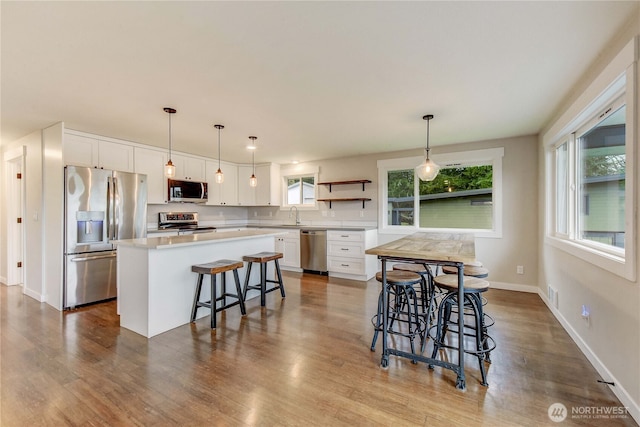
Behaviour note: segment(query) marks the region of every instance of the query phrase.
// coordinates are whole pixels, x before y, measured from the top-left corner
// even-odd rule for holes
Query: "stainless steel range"
[[[159,230],[177,230],[179,234],[190,234],[211,232],[216,230],[216,227],[208,226],[198,226],[198,212],[159,212],[158,227]]]

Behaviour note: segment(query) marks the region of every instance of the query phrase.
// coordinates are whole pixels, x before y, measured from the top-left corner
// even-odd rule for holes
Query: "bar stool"
[[[280,289],[281,296],[285,299],[285,290],[278,259],[283,258],[283,253],[273,252],[261,252],[251,255],[243,256],[243,261],[248,262],[247,272],[246,273],[243,292],[243,299],[246,300],[248,290],[253,289],[260,290],[261,302],[261,306],[266,306],[266,294],[275,290]],[[260,263],[260,283],[253,285],[249,285],[252,265],[254,263]],[[267,279],[267,263],[271,261],[275,262],[274,263],[277,280]],[[266,290],[266,283],[273,283],[278,285]]]
[[[489,274],[489,270],[483,266],[481,262],[477,261],[473,263],[464,264],[464,271],[463,275],[466,276],[478,278],[487,278]],[[493,326],[495,322],[493,318],[489,314],[484,313],[484,317],[485,327],[489,327]],[[457,268],[452,266],[443,266],[442,270],[444,274],[452,274],[457,275]],[[487,304],[487,301],[485,297],[481,297],[482,304],[483,306]]]
[[[422,279],[420,283],[420,291],[419,298],[424,315],[429,319],[430,321],[434,310],[435,298],[435,289],[433,281],[433,274],[428,264],[405,263],[393,264],[393,271],[408,271],[416,273],[420,275]]]
[[[423,280],[422,276],[415,272],[399,270],[386,271],[388,299],[388,325],[387,333],[409,338],[412,353],[415,354],[414,338],[420,335],[421,343],[421,348],[424,348],[426,328],[426,319],[419,313],[417,303],[418,298],[414,286]],[[378,334],[383,329],[383,288],[379,295],[377,312],[371,319],[374,329],[374,335],[372,340],[371,351],[375,350]],[[375,279],[382,283],[382,272],[378,272]],[[402,325],[406,325],[406,329]]]
[[[480,294],[488,290],[490,285],[488,281],[473,277],[464,277],[464,306],[470,310],[466,314],[464,310],[462,315],[469,314],[474,317],[474,323],[470,325],[465,325],[465,331],[456,330],[457,322],[452,322],[450,318],[454,307],[458,307],[458,274],[447,274],[434,277],[435,285],[448,292],[440,302],[437,325],[430,328],[429,335],[434,341],[432,358],[436,358],[440,348],[458,349],[459,347],[445,344],[446,334],[449,332],[458,334],[458,340],[462,339],[466,336],[471,336],[475,338],[475,345],[473,349],[465,349],[465,353],[475,355],[478,359],[483,386],[487,386],[484,362],[490,362],[490,353],[496,346],[495,341],[488,335],[484,320],[483,306]],[[465,332],[466,329],[473,332]],[[435,328],[435,335],[432,333]]]
[[[246,313],[243,296],[238,273],[238,269],[244,266],[243,262],[239,261],[223,259],[204,264],[192,265],[191,271],[198,273],[196,288],[191,315],[191,322],[195,321],[198,307],[205,307],[211,309],[211,328],[216,329],[216,313],[236,305],[240,305],[241,314],[245,315]],[[204,302],[200,301],[203,279],[204,275],[210,275],[211,285],[211,300]],[[227,292],[226,285],[226,272],[233,271],[236,288],[235,294]],[[217,297],[216,274],[221,274],[221,295]],[[236,299],[235,301],[228,303],[226,297],[232,297]],[[217,301],[222,301],[222,306],[216,307]]]

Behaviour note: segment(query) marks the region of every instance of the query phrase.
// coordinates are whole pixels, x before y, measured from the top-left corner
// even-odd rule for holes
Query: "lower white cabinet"
[[[357,280],[367,280],[375,276],[377,265],[377,260],[375,256],[365,254],[365,250],[377,244],[377,230],[350,231],[338,230],[327,230],[327,267],[330,275]]]
[[[275,251],[283,253],[283,258],[278,261],[282,269],[299,271],[300,267],[300,235],[298,229],[289,231],[284,235],[275,237]]]

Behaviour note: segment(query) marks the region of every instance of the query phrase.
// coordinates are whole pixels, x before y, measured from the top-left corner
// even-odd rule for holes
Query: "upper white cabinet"
[[[147,199],[148,203],[153,204],[159,204],[166,203],[167,199],[167,179],[164,175],[164,166],[169,158],[166,151],[157,150],[135,147],[134,152],[134,159],[135,173],[147,174],[147,190],[148,194]]]
[[[92,167],[129,172],[134,172],[134,146],[80,135],[72,133],[65,133],[63,147],[63,155],[65,165],[70,165]]]
[[[280,170],[279,165],[275,164],[255,165],[255,175],[257,179],[257,187],[250,187],[249,183],[249,179],[253,172],[253,167],[249,165],[244,165],[238,166],[238,200],[240,205],[249,206],[278,206],[281,204],[280,199],[280,178],[279,174]]]
[[[220,167],[223,173],[224,179],[223,183],[219,184],[215,183],[215,174],[217,171],[219,163],[216,161],[206,161],[206,180],[208,183],[208,200],[207,205],[238,205],[238,167],[234,164],[224,162],[220,162]]]
[[[256,205],[265,206],[279,206],[281,202],[280,196],[281,192],[280,179],[280,167],[276,164],[268,164],[256,166],[256,177],[258,180],[256,195]]]
[[[238,204],[244,206],[251,206],[255,205],[256,199],[256,187],[251,187],[249,184],[249,180],[253,172],[253,168],[250,164],[249,166],[243,165],[238,165]]]
[[[187,156],[172,153],[171,159],[176,169],[175,179],[181,180],[206,181],[206,164],[204,158],[202,158]]]

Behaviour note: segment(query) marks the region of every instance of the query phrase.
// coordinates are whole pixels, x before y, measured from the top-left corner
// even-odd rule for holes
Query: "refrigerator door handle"
[[[76,257],[71,259],[70,261],[73,262],[83,262],[95,260],[99,259],[103,259],[116,257],[116,253],[110,253],[112,254],[99,255],[95,256],[81,257]]]
[[[112,215],[113,213],[113,239],[119,239],[119,219],[120,205],[119,200],[118,185],[117,178],[113,176],[112,181],[113,182],[112,189],[112,202],[111,207],[113,210]]]
[[[108,241],[112,240],[113,231],[113,227],[112,208],[111,209],[112,203],[112,179],[110,176],[107,180],[107,204],[106,211],[107,233],[107,239]]]

